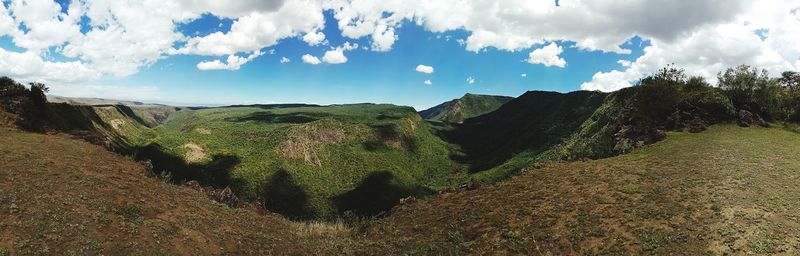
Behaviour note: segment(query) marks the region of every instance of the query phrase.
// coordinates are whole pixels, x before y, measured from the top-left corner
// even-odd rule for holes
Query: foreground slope
[[[108,255],[132,254],[149,255],[178,254],[189,255],[228,254],[323,254],[343,252],[349,243],[346,236],[315,238],[322,233],[301,232],[303,228],[277,215],[260,216],[247,210],[233,209],[210,200],[201,192],[165,183],[145,176],[147,172],[144,167],[95,145],[58,135],[46,135],[27,133],[0,128],[0,255],[76,254],[81,255],[103,254]]]
[[[367,236],[390,248],[399,247],[398,251],[426,254],[479,254],[491,252],[536,255],[552,255],[579,254],[583,255],[670,254],[702,255],[783,253],[796,256],[800,251],[800,186],[800,135],[777,128],[741,128],[730,125],[717,125],[702,133],[670,133],[665,141],[638,150],[631,154],[606,159],[550,165],[540,169],[530,169],[524,174],[509,180],[470,191],[446,194],[427,200],[399,206],[386,218],[374,225]]]
[[[425,110],[418,112],[422,117],[427,120],[454,123],[461,123],[466,119],[479,116],[493,111],[497,109],[505,103],[514,99],[513,97],[484,95],[466,93],[463,97],[449,101]]]

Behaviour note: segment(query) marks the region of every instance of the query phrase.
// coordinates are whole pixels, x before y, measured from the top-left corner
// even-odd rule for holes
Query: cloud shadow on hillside
[[[232,122],[242,122],[253,121],[267,123],[278,123],[301,124],[316,121],[325,118],[333,117],[334,115],[326,113],[314,112],[295,112],[283,114],[280,114],[268,111],[261,111],[252,113],[239,117],[226,118],[225,121]]]
[[[265,187],[263,196],[264,198],[264,205],[266,209],[272,212],[278,213],[292,219],[311,219],[316,215],[308,206],[308,195],[295,181],[292,175],[288,172],[284,170],[280,170],[274,173]]]
[[[409,188],[398,185],[393,173],[386,171],[372,173],[368,176],[354,189],[338,196],[334,200],[337,207],[340,213],[344,213],[349,211],[359,216],[374,216],[387,211],[399,203],[399,199],[411,196],[421,196],[434,193],[429,188],[419,187]]]
[[[235,188],[242,184],[240,180],[234,179],[230,176],[230,172],[240,163],[240,157],[231,155],[213,155],[209,162],[198,164],[188,164],[182,158],[167,151],[161,146],[157,144],[152,144],[142,147],[138,147],[131,150],[134,159],[138,161],[149,160],[153,167],[153,173],[157,175],[169,173],[173,183],[182,183],[188,181],[195,180],[204,186],[211,186],[217,188],[221,188],[228,187]]]

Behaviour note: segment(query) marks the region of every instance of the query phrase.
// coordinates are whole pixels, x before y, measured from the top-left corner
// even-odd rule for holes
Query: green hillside
[[[452,162],[449,157],[455,149],[434,135],[432,127],[421,119],[412,108],[389,105],[358,104],[330,106],[241,106],[192,110],[186,109],[171,114],[165,122],[150,131],[131,130],[122,132],[124,138],[150,136],[146,141],[129,139],[131,151],[137,159],[151,159],[157,172],[169,173],[176,182],[197,180],[205,184],[223,187],[231,186],[238,195],[247,200],[264,200],[267,209],[296,218],[327,218],[349,211],[365,215],[372,215],[389,208],[401,198],[411,195],[422,196],[450,186],[457,186],[461,180],[466,180],[466,174],[459,174],[460,165]]]
[[[467,154],[460,161],[470,164],[473,172],[479,172],[494,168],[504,164],[502,172],[511,171],[516,171],[537,161],[541,153],[560,143],[574,132],[605,100],[606,94],[597,92],[579,91],[566,94],[551,92],[531,91],[507,103],[495,111],[488,114],[467,120],[454,129],[447,130],[443,133],[451,141],[461,146]],[[524,161],[505,163],[516,156],[526,156]],[[497,171],[491,170],[480,175],[488,175]]]
[[[452,123],[462,123],[465,119],[476,117],[494,111],[507,102],[513,99],[512,97],[471,94],[467,93],[461,98],[452,100],[419,112],[422,117],[427,120]]]

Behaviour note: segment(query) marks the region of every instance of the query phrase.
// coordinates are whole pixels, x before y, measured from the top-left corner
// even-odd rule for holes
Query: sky
[[[294,103],[336,104],[369,102],[405,105],[423,109],[469,93],[518,96],[529,90],[568,92],[578,90],[612,91],[633,85],[638,79],[671,63],[715,83],[717,71],[743,63],[765,69],[774,75],[787,70],[800,70],[800,1],[794,0],[546,0],[276,0],[272,1],[256,0],[3,0],[0,9],[0,74],[25,82],[45,82],[51,89],[50,95],[134,100],[181,105],[204,105]]]

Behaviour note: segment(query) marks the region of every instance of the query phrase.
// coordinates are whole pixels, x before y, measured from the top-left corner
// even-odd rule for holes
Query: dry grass
[[[298,126],[289,130],[287,139],[280,144],[280,151],[283,156],[294,159],[302,159],[309,163],[318,166],[322,166],[321,159],[319,155],[320,147],[326,145],[339,143],[343,141],[345,137],[345,133],[341,123],[330,121],[319,121]]]
[[[708,131],[699,134],[671,133],[666,141],[649,146],[628,155],[601,160],[548,165],[543,168],[530,170],[521,176],[476,190],[445,194],[412,204],[396,207],[389,216],[371,227],[366,237],[372,238],[375,247],[395,253],[424,254],[474,254],[581,255],[675,254],[690,255],[758,254],[773,253],[789,255],[800,255],[800,189],[797,185],[800,181],[800,135],[779,129],[746,128],[724,125],[711,127]]]
[[[39,135],[0,128],[0,252],[7,255],[46,255],[50,254],[81,255],[121,255],[136,254],[213,255],[224,254],[243,255],[297,254],[308,255],[325,255],[352,252],[354,246],[346,232],[341,226],[327,226],[323,224],[295,224],[280,216],[271,214],[263,216],[243,209],[232,209],[206,198],[201,192],[185,187],[166,184],[147,177],[144,167],[95,145],[58,135]],[[309,234],[319,234],[317,239]]]
[[[184,157],[187,163],[197,163],[201,162],[207,158],[207,156],[204,149],[200,146],[194,143],[189,143],[185,144],[181,147],[186,150]]]

